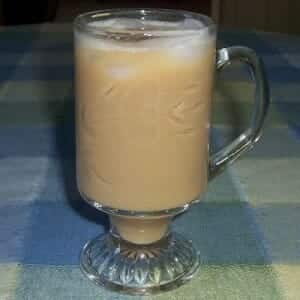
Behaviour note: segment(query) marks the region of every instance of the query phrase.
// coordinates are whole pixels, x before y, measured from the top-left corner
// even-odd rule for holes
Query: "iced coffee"
[[[141,21],[122,18],[91,22],[89,26],[95,29],[95,33],[75,32],[76,80],[76,132],[78,185],[83,196],[108,207],[131,211],[159,211],[178,207],[192,201],[204,192],[207,185],[209,119],[215,63],[215,39],[200,21],[190,20],[175,22]]]

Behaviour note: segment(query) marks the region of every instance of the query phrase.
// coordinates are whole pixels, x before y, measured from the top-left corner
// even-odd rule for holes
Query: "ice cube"
[[[205,27],[204,23],[201,22],[201,21],[190,18],[186,18],[181,24],[180,28],[188,30],[198,30]]]
[[[183,46],[179,46],[171,48],[170,49],[170,53],[171,55],[179,58],[180,59],[189,60],[195,58],[199,53],[199,49],[195,47],[191,47],[184,45]]]
[[[75,32],[76,41],[86,48],[91,48],[105,50],[119,50],[132,52],[156,49],[167,48],[177,56],[184,58],[194,57],[194,53],[193,47],[198,48],[212,40],[212,36],[201,21],[190,19],[180,22],[167,22],[143,20],[139,20],[127,18],[115,18],[102,21],[96,21],[89,23],[90,26],[98,28],[101,30],[108,31],[112,33],[122,33],[138,31],[140,35],[141,31],[142,31],[152,36],[153,37],[143,39],[131,40],[129,35],[128,40],[108,39],[103,39],[99,37],[94,37],[83,33]],[[121,74],[127,74],[127,71],[122,71]]]
[[[90,22],[89,25],[90,26],[103,29],[107,31],[113,32],[117,30],[122,30],[120,31],[127,30],[135,30],[139,29],[143,27],[143,21],[138,19],[124,18],[112,18],[114,19],[110,19],[103,21],[98,21]]]
[[[134,73],[134,68],[129,66],[111,66],[107,71],[109,75],[115,79],[126,79],[133,75]]]

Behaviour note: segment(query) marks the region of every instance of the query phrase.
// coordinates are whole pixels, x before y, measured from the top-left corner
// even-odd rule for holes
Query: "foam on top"
[[[152,20],[135,19],[127,18],[112,18],[106,20],[89,22],[88,27],[91,28],[100,29],[107,32],[126,32],[145,33],[160,34],[160,35],[176,33],[177,30],[186,31],[194,31],[202,29],[206,27],[202,22],[194,19],[184,19],[183,21],[177,22],[160,21]]]
[[[84,47],[105,50],[125,50],[133,52],[165,48],[182,48],[202,46],[206,45],[212,41],[214,37],[209,31],[208,27],[204,25],[201,21],[193,19],[188,19],[178,22],[167,22],[125,18],[114,18],[100,21],[95,21],[88,23],[87,27],[92,34],[75,31],[75,38],[77,43]]]

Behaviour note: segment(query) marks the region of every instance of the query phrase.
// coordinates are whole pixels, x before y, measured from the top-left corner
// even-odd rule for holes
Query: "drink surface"
[[[205,191],[207,185],[208,137],[213,78],[215,65],[215,40],[199,21],[175,23],[148,21],[143,23],[144,28],[150,35],[141,34],[141,24],[129,19],[114,19],[109,21],[95,22],[89,24],[111,34],[111,38],[80,32],[75,33],[76,77],[76,130],[78,186],[83,195],[106,206],[120,209],[140,211],[155,211],[178,207],[191,201]],[[115,38],[115,32],[122,33],[119,39]]]

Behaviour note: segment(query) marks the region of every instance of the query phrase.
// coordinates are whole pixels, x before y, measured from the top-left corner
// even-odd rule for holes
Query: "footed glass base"
[[[148,245],[139,245],[127,242],[116,236],[110,233],[106,235],[98,237],[88,242],[84,247],[81,254],[81,269],[86,276],[95,283],[116,291],[131,294],[142,295],[155,293],[172,289],[179,286],[192,278],[199,266],[199,255],[189,240],[179,234],[171,232],[165,237],[159,241]]]

